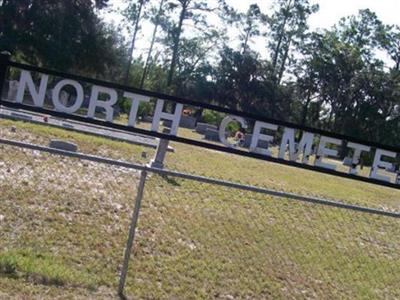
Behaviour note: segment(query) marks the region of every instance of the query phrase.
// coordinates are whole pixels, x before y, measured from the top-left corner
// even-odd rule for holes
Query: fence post
[[[136,197],[134,210],[132,215],[127,242],[124,254],[124,259],[119,282],[118,292],[119,296],[123,297],[124,288],[127,274],[130,256],[132,250],[135,234],[141,203],[143,196],[144,188],[147,176],[147,171],[143,170],[145,171],[141,171],[141,174]]]
[[[166,154],[168,150],[169,142],[169,140],[163,139],[159,139],[158,145],[156,151],[156,153],[154,157],[150,162],[150,167],[153,168],[163,169],[164,167],[164,161]],[[169,134],[170,133],[170,129],[168,128],[164,128],[163,133]]]
[[[11,54],[9,52],[5,51],[4,51],[0,53],[0,104],[2,100],[3,87],[5,83],[6,76],[8,68],[8,62],[9,64]]]

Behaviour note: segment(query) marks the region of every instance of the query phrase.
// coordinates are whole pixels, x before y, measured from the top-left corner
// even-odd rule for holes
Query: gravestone
[[[219,133],[219,131],[214,129],[208,128],[207,128],[205,132],[205,138],[206,140],[220,142]]]
[[[180,127],[191,129],[195,129],[196,125],[196,118],[189,116],[182,116],[180,120]]]
[[[251,141],[253,136],[252,134],[245,134],[244,147],[246,148],[250,148],[251,145]],[[267,141],[263,140],[259,140],[258,143],[257,147],[258,147],[266,149],[269,147],[269,143]]]
[[[392,164],[390,167],[386,168],[386,170],[387,172],[396,173],[397,169],[396,165]]]
[[[67,151],[73,152],[77,152],[77,150],[78,148],[76,144],[70,142],[59,140],[51,140],[49,144],[49,147],[52,148]]]
[[[9,87],[7,95],[7,99],[12,101],[16,100],[16,97],[18,89],[19,82],[15,80],[11,80],[13,81],[9,81]]]
[[[11,115],[13,117],[18,118],[16,119],[29,120],[27,121],[33,120],[33,117],[29,115],[19,113],[11,112],[10,116]]]
[[[61,104],[62,104],[62,105],[67,107],[68,105],[69,94],[65,91],[63,89],[60,93],[59,99]]]
[[[82,108],[88,108],[90,103],[90,96],[88,95],[84,95],[83,104],[82,103]]]
[[[196,120],[194,117],[187,116],[183,116],[182,114],[179,124],[179,127],[191,129],[193,129],[195,128]],[[162,125],[168,128],[171,128],[172,124],[172,121],[170,120],[164,120]]]
[[[153,119],[153,117],[151,116],[143,116],[141,119],[142,122],[151,123],[152,123]]]
[[[172,124],[172,121],[170,120],[164,120],[162,124],[163,124],[164,127],[171,128]]]
[[[344,157],[343,164],[345,166],[352,167],[353,163],[353,162],[352,158],[348,157],[346,157],[345,159]]]
[[[218,129],[217,126],[211,124],[205,123],[197,123],[197,125],[195,131],[200,134],[205,134],[207,129],[209,128],[210,129],[216,130]]]
[[[68,128],[73,129],[74,127],[74,126],[68,123],[62,123],[61,125],[66,128]]]
[[[121,110],[119,106],[120,105],[114,105],[113,108],[113,116],[114,118],[118,118],[120,116]]]
[[[45,95],[45,99],[47,100],[51,100],[52,98],[52,93],[53,89],[49,88],[46,92]]]

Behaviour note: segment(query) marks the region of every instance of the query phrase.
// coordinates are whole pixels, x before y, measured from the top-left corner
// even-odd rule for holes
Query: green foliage
[[[235,11],[231,11],[227,13],[228,23],[234,23],[239,30],[239,38],[242,42],[241,44],[242,52],[243,53],[251,48],[249,45],[254,37],[260,36],[261,33],[260,30],[261,25],[265,25],[267,20],[267,16],[261,12],[260,7],[256,4],[251,4],[248,9],[246,13],[238,13]]]
[[[214,111],[206,109],[203,111],[201,119],[202,121],[203,122],[217,126],[219,126],[219,125],[224,117],[224,114]]]
[[[0,7],[2,22],[0,29],[0,49],[12,51],[14,60],[27,62],[65,71],[122,82],[128,85],[171,94],[238,110],[253,112],[277,119],[281,119],[393,145],[397,145],[400,138],[400,30],[398,26],[383,24],[372,10],[363,9],[356,15],[343,18],[333,28],[311,33],[308,26],[308,18],[318,10],[318,5],[311,4],[309,0],[275,0],[269,15],[264,14],[256,4],[249,5],[247,13],[239,13],[222,0],[213,5],[209,2],[193,0],[128,1],[126,11],[119,11],[129,23],[131,31],[141,31],[141,18],[147,18],[155,25],[147,55],[134,50],[132,59],[127,58],[134,43],[127,44],[121,35],[122,29],[105,23],[99,16],[99,10],[107,4],[107,0],[91,1],[35,1],[29,0],[15,1],[5,0]],[[262,35],[266,37],[270,58],[264,60],[259,53],[251,49],[252,38]],[[241,44],[234,48],[226,34],[228,26],[236,26]],[[218,16],[226,27],[219,28],[208,21]],[[389,65],[376,54],[383,50],[392,61]],[[129,101],[119,100],[123,112],[129,111]],[[150,108],[145,106],[140,107],[140,114],[149,114]],[[128,69],[128,61],[133,63]],[[211,122],[216,123],[212,115]]]
[[[0,29],[0,48],[11,52],[29,63],[40,65],[64,71],[77,72],[87,75],[93,75],[100,74],[104,77],[112,78],[111,70],[115,70],[123,60],[124,52],[120,41],[121,37],[115,29],[101,21],[96,14],[95,4],[91,0],[78,1],[34,1],[30,0],[16,1],[6,1],[0,6],[0,14],[4,17]],[[97,7],[104,7],[107,1],[96,1]]]
[[[223,119],[226,115],[225,114],[210,110],[206,109],[204,109],[202,115],[201,120],[202,122],[214,125],[218,127]],[[234,121],[234,122],[229,123],[226,129],[231,135],[235,133],[239,130],[241,126],[238,122]]]
[[[304,57],[296,73],[299,96],[303,98],[302,123],[316,124],[326,129],[352,136],[362,136],[368,139],[394,145],[399,136],[398,131],[398,116],[396,112],[399,102],[399,98],[393,95],[399,95],[399,79],[395,71],[386,72],[382,61],[377,58],[375,53],[384,46],[385,39],[381,37],[388,33],[375,14],[368,10],[361,10],[358,16],[353,16],[343,19],[333,28],[322,33],[311,35],[308,44],[303,46]]]
[[[142,117],[142,118],[153,114],[154,104],[149,102],[143,103],[145,102],[141,102],[139,105],[138,112],[138,116]]]
[[[308,17],[319,10],[319,6],[310,4],[309,0],[277,0],[273,8],[275,12],[268,18],[268,22],[270,31],[268,35],[269,41],[268,46],[272,55],[271,56],[271,74],[272,78],[276,84],[280,84],[284,74],[289,65],[293,63],[294,58],[293,53],[296,48],[303,43],[307,35],[308,25]]]
[[[291,99],[293,98],[293,86],[289,84],[276,85],[271,75],[271,65],[266,61],[262,61],[255,52],[249,50],[243,53],[234,50],[230,48],[225,48],[220,52],[221,60],[214,72],[216,81],[215,84],[214,98],[219,104],[233,109],[245,111],[256,112],[263,115],[276,118],[289,119],[288,112],[290,112]]]

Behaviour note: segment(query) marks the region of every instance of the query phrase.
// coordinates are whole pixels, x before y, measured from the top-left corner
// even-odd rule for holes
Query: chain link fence
[[[273,196],[260,192],[226,186],[222,182],[208,183],[147,169],[147,177],[125,289],[126,297],[134,299],[375,299],[400,299],[400,220],[398,215],[388,216]],[[6,145],[0,145],[0,198],[1,202],[0,259],[1,285],[7,286],[4,280],[18,280],[17,289],[5,293],[9,296],[23,292],[29,288],[22,282],[34,283],[51,287],[61,286],[79,291],[78,297],[110,298],[117,288],[128,230],[141,171],[132,165],[128,168],[116,165],[57,155]],[[265,176],[253,160],[202,150],[200,155],[194,155],[192,146],[177,148],[176,154],[168,154],[166,164],[167,168],[233,181],[308,195],[310,190],[317,196],[328,196],[341,185],[328,176],[324,177],[325,188],[312,180],[309,186],[303,186],[311,172],[301,171],[291,187],[282,178],[289,176],[272,164],[262,163],[277,177]],[[343,180],[343,196],[348,192],[349,203],[379,208],[386,199],[395,200],[399,193],[384,188],[372,187],[366,184]],[[140,146],[118,146],[119,150],[94,139],[81,147],[85,152],[143,164],[152,156],[152,152]],[[367,190],[381,189],[383,199],[368,199],[349,193],[349,188],[358,189],[359,185]],[[20,140],[44,144],[48,143],[39,135],[33,137],[21,129]],[[1,137],[14,138],[9,127],[3,126]],[[50,297],[67,295],[56,290],[49,292]]]
[[[261,194],[190,181],[153,175],[147,184],[139,223],[135,257],[130,276],[132,284],[128,292],[140,298],[194,298],[249,299],[305,298],[324,299],[341,298],[396,298],[400,296],[400,289],[398,285],[400,267],[399,242],[399,219],[392,218],[266,196]]]

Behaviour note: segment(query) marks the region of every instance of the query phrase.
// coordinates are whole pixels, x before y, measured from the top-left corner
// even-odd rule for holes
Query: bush
[[[153,112],[153,105],[149,102],[140,102],[138,110],[138,116],[142,117],[142,118],[152,114]]]
[[[210,124],[215,125],[218,127],[226,115],[226,114],[206,109],[203,112],[201,120],[202,120],[202,122]],[[238,122],[234,121],[229,123],[226,129],[230,134],[236,133],[240,128],[240,124]]]
[[[152,114],[153,106],[151,103],[152,102],[140,102],[139,104],[138,113],[138,117],[144,117],[149,115]],[[119,100],[120,106],[122,112],[125,113],[129,114],[131,107],[132,101],[127,99],[121,99],[123,100]]]
[[[225,114],[214,111],[206,109],[203,110],[201,121],[203,121],[202,122],[214,125],[219,126],[219,125],[224,117],[224,115]]]

